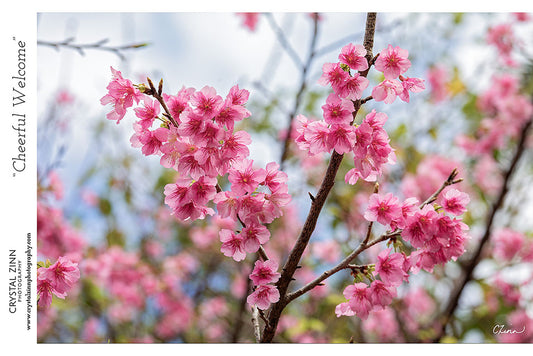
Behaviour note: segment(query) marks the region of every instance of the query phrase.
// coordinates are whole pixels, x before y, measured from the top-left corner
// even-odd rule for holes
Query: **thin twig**
[[[105,46],[104,44],[108,42],[108,39],[101,40],[94,43],[86,44],[73,44],[74,38],[68,38],[63,41],[58,42],[44,41],[40,40],[36,42],[39,45],[46,46],[55,48],[57,51],[61,48],[67,48],[76,50],[80,55],[84,56],[85,54],[84,50],[90,49],[101,50],[111,52],[117,55],[121,60],[125,60],[125,56],[120,52],[122,51],[141,48],[147,46],[149,43],[140,43],[127,45],[117,46]]]

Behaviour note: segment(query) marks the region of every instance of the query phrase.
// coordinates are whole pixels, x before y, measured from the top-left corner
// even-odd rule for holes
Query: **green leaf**
[[[124,234],[120,231],[115,229],[112,229],[106,233],[106,241],[108,246],[117,246],[124,247],[125,245],[125,238]]]
[[[112,206],[110,201],[108,199],[104,198],[100,198],[99,201],[99,208],[102,214],[107,216],[111,214],[112,210]]]

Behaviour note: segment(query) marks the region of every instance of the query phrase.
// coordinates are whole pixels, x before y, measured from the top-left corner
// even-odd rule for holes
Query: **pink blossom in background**
[[[84,324],[82,334],[82,339],[84,343],[93,343],[98,342],[98,331],[100,322],[99,321],[97,317],[91,316]]]
[[[260,13],[247,12],[243,12],[241,13],[236,13],[237,15],[242,17],[243,19],[243,24],[246,28],[252,32],[256,31],[257,24],[259,20]]]
[[[384,73],[385,79],[390,80],[396,79],[402,74],[406,72],[410,68],[411,64],[408,58],[408,51],[397,46],[393,48],[392,45],[389,44],[387,48],[381,51],[375,63],[375,68],[379,71]]]
[[[48,175],[49,184],[49,188],[54,194],[56,200],[61,200],[63,199],[64,191],[64,187],[62,181],[56,171],[52,170]]]
[[[522,296],[519,288],[503,280],[500,275],[496,275],[493,284],[497,292],[502,296],[503,300],[507,305],[511,306],[518,307]]]
[[[504,228],[497,230],[494,234],[493,238],[494,248],[494,255],[500,259],[505,262],[512,260],[516,256],[517,256],[522,249],[525,243],[525,237],[521,232],[515,231],[509,228]]]
[[[400,313],[406,323],[406,326],[409,331],[413,333],[417,333],[421,325],[427,325],[432,315],[437,307],[435,302],[425,289],[421,287],[414,287],[407,292],[403,297],[402,300],[404,307],[400,311]]]
[[[312,243],[311,248],[314,256],[328,263],[334,263],[339,261],[341,252],[340,247],[338,242],[334,240],[326,240],[322,241],[317,241]]]
[[[399,330],[398,322],[393,310],[389,308],[384,308],[386,309],[372,311],[369,315],[368,319],[362,324],[366,334],[371,334],[376,336],[375,340],[378,342],[388,341],[389,342],[400,342],[402,341]]]
[[[521,12],[516,12],[512,13],[516,20],[520,22],[526,22],[530,20],[531,18],[530,14],[529,13]]]
[[[67,105],[72,103],[76,100],[75,99],[74,95],[68,90],[66,89],[62,89],[57,92],[56,96],[56,100],[57,104],[62,105]]]
[[[280,296],[279,292],[275,286],[271,285],[261,285],[256,288],[254,292],[247,297],[247,303],[253,306],[253,305],[262,310],[267,310],[271,303],[275,303],[279,301]]]
[[[443,101],[448,96],[449,92],[447,86],[448,81],[450,76],[447,68],[440,64],[437,64],[429,69],[427,76],[431,89],[430,93],[431,95],[431,100],[436,103]]]
[[[508,343],[529,343],[533,342],[533,319],[525,309],[517,309],[509,314],[507,317],[507,323],[494,325],[493,332],[496,336],[496,337],[499,342]]]
[[[474,170],[474,178],[476,182],[486,193],[491,194],[496,193],[499,188],[502,184],[503,178],[499,170],[497,163],[494,158],[488,155],[483,155],[476,163]]]
[[[515,66],[516,62],[511,58],[511,53],[516,44],[517,41],[515,37],[514,32],[510,24],[501,24],[489,28],[487,36],[487,43],[496,46],[496,47],[501,58],[505,64],[511,66]]]

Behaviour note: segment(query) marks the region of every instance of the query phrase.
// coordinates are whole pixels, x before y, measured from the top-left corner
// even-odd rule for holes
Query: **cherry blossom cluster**
[[[248,296],[247,303],[251,305],[255,305],[260,309],[267,309],[271,303],[275,303],[279,301],[280,296],[279,292],[275,286],[270,284],[277,282],[280,277],[280,273],[277,272],[278,268],[278,264],[271,260],[263,261],[259,260],[255,262],[254,268],[250,276],[254,286],[254,292]]]
[[[44,266],[37,268],[37,282],[38,306],[46,308],[51,305],[53,295],[61,299],[65,298],[70,290],[80,277],[80,272],[78,268],[78,264],[73,262],[62,255],[54,264],[47,266],[49,267]]]
[[[394,152],[389,143],[389,138],[383,127],[388,115],[374,111],[368,114],[360,125],[354,126],[355,103],[362,98],[363,92],[369,85],[369,80],[362,73],[368,71],[369,67],[364,46],[349,44],[343,47],[336,63],[324,63],[319,85],[330,86],[333,90],[322,107],[323,111],[323,120],[313,121],[300,114],[296,119],[296,131],[298,135],[295,140],[299,148],[313,155],[334,150],[339,154],[354,153],[354,168],[348,172],[345,179],[348,184],[355,184],[359,178],[371,181],[381,175],[383,164],[396,162]],[[383,101],[388,104],[392,103],[397,96],[409,103],[409,92],[421,92],[425,87],[422,79],[402,77],[411,64],[406,50],[390,45],[377,56],[374,65],[376,70],[383,72],[385,80],[372,89],[372,98],[377,101]]]
[[[206,86],[197,92],[194,88],[183,88],[175,95],[156,93],[142,85],[136,86],[122,77],[121,73],[111,68],[113,78],[107,88],[109,92],[101,100],[102,105],[113,104],[113,110],[107,115],[108,119],[120,121],[124,117],[126,109],[142,101],[143,105],[133,109],[138,120],[133,125],[135,132],[130,140],[133,147],[141,148],[143,155],[160,155],[160,165],[178,171],[175,183],[167,184],[164,189],[165,202],[172,210],[172,214],[182,221],[203,219],[208,215],[214,215],[216,206],[218,218],[229,219],[228,226],[241,224],[242,229],[236,232],[234,228],[222,228],[219,233],[222,253],[236,261],[243,260],[248,253],[254,253],[271,238],[266,225],[283,215],[282,208],[290,202],[291,197],[288,193],[287,176],[275,162],[268,163],[265,168],[255,168],[253,160],[248,159],[251,139],[247,131],[234,131],[235,123],[252,115],[244,106],[248,99],[249,92],[236,86],[231,88],[226,98],[222,98],[213,87]],[[225,191],[218,185],[218,178],[226,176],[231,185],[230,190]],[[157,118],[163,122],[162,126],[150,130]],[[160,115],[163,102],[168,112]],[[272,286],[261,285],[258,291]],[[158,100],[153,100],[148,94],[154,96]]]
[[[391,193],[383,194],[374,193],[370,197],[368,206],[363,217],[370,222],[376,222],[388,227],[390,231],[399,232],[403,240],[411,244],[413,251],[408,255],[402,252],[391,252],[390,248],[380,251],[375,266],[375,274],[379,275],[379,280],[372,275],[370,285],[360,282],[348,286],[344,291],[344,295],[348,301],[337,306],[336,311],[337,316],[346,315],[356,315],[365,320],[371,311],[380,310],[389,305],[396,296],[396,288],[404,282],[408,281],[409,273],[417,273],[421,268],[431,273],[435,265],[443,264],[451,260],[455,260],[464,253],[464,246],[468,237],[466,233],[468,226],[462,222],[458,216],[463,214],[469,201],[468,195],[455,189],[449,189],[444,193],[439,206],[427,204],[420,208],[418,199],[411,197],[402,202]]]

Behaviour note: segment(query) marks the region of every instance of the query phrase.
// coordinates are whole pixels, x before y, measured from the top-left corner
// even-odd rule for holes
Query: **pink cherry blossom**
[[[159,115],[160,109],[160,105],[158,101],[153,100],[149,97],[145,96],[143,100],[144,107],[139,107],[134,109],[136,116],[142,120],[137,121],[141,126],[145,130],[151,127],[155,119]]]
[[[220,236],[220,241],[222,242],[221,251],[225,256],[232,257],[236,261],[241,261],[246,257],[246,253],[244,249],[244,242],[242,236],[239,234],[235,234],[232,230],[222,229],[219,234]]]
[[[277,263],[271,260],[263,261],[259,260],[255,262],[253,271],[250,275],[250,278],[256,286],[271,283],[277,282],[280,277],[280,273],[277,271],[278,267]]]
[[[216,191],[217,179],[212,177],[202,176],[196,181],[191,184],[189,188],[188,194],[190,198],[194,202],[199,205],[204,205],[215,197]]]
[[[378,280],[373,280],[369,288],[370,298],[372,303],[375,308],[379,309],[379,307],[384,308],[392,303],[392,301],[396,296],[397,292],[395,286],[388,284]]]
[[[224,218],[229,217],[236,221],[237,219],[237,212],[240,208],[239,196],[235,192],[231,191],[221,191],[215,195],[213,201],[217,206],[217,210],[220,217]]]
[[[387,104],[390,104],[395,101],[396,97],[401,94],[404,90],[400,82],[394,80],[390,80],[386,79],[378,85],[373,88],[372,93],[372,97],[377,101],[382,101]]]
[[[54,290],[60,293],[66,293],[77,281],[80,277],[80,272],[78,268],[78,264],[71,261],[61,255],[56,262],[47,268],[39,268],[40,272],[39,278],[48,280],[52,286]]]
[[[516,40],[513,29],[510,24],[500,24],[489,28],[487,36],[487,43],[495,45],[497,49],[499,54],[507,65],[515,65],[514,61],[511,57],[511,53],[513,49],[516,45]]]
[[[385,285],[398,286],[403,282],[406,273],[404,269],[405,256],[401,253],[390,253],[391,249],[389,248],[382,251],[378,256],[378,260],[376,263],[376,271]]]
[[[231,183],[231,189],[238,194],[242,195],[247,193],[251,193],[255,191],[259,184],[263,182],[266,177],[266,171],[263,169],[253,169],[253,160],[248,160],[246,159],[241,161],[236,162],[233,166],[229,171],[229,175],[228,179]]]
[[[210,119],[216,116],[220,111],[223,100],[216,92],[215,88],[208,86],[204,86],[201,90],[196,92],[192,94],[190,98],[190,102],[195,108],[195,113],[207,119]]]
[[[457,216],[462,214],[468,209],[466,207],[470,200],[468,194],[461,192],[456,189],[449,189],[444,195],[441,204],[444,210],[449,213]]]
[[[360,73],[356,73],[352,76],[349,76],[342,82],[334,86],[333,88],[336,94],[341,98],[353,100],[361,99],[363,91],[367,88],[369,84],[369,80],[365,77],[358,74]]]
[[[37,293],[39,297],[38,304],[39,307],[47,308],[51,305],[53,294],[62,299],[66,298],[66,292],[60,292],[55,289],[53,284],[54,284],[53,280],[45,277],[47,276],[42,276],[42,274],[46,269],[43,267],[37,269]]]
[[[328,146],[334,149],[338,154],[344,154],[351,151],[354,145],[356,138],[355,127],[348,125],[332,125],[329,131],[328,142]]]
[[[169,130],[165,128],[161,127],[156,129],[152,131],[148,130],[141,133],[139,137],[139,141],[142,145],[142,154],[147,155],[162,154],[161,149],[163,143],[167,141],[168,137]]]
[[[399,76],[407,71],[411,65],[411,63],[408,58],[408,51],[399,47],[393,47],[389,44],[387,48],[381,51],[375,63],[375,69],[383,73],[386,79],[391,80],[398,78]]]
[[[280,166],[275,162],[268,162],[265,169],[266,173],[266,176],[264,180],[264,184],[269,188],[271,192],[276,193],[276,192],[283,193],[287,193],[288,189],[287,185],[288,177],[286,173],[279,170]]]
[[[393,220],[397,220],[401,213],[401,207],[398,198],[389,193],[384,196],[375,193],[370,196],[369,200],[369,204],[365,212],[364,216],[367,221],[376,221],[384,225],[389,225]]]
[[[113,104],[113,110],[107,114],[107,118],[111,120],[116,120],[118,124],[125,115],[127,109],[133,105],[133,100],[137,103],[145,96],[138,89],[134,87],[130,80],[123,78],[121,72],[111,67],[112,77],[112,81],[107,85],[108,92],[100,101],[102,105]]]
[[[220,110],[215,117],[215,121],[221,126],[225,126],[229,131],[233,131],[235,122],[240,121],[250,116],[251,114],[244,106],[240,105],[233,104],[233,98],[230,97],[225,100],[221,106]]]
[[[247,297],[247,302],[249,305],[253,305],[262,310],[267,310],[271,303],[275,303],[279,301],[280,297],[279,292],[275,286],[271,285],[261,285],[256,288],[254,292]]]
[[[249,253],[257,252],[260,246],[268,241],[270,237],[270,233],[268,229],[264,225],[258,224],[250,224],[243,228],[240,234],[242,238],[245,251]]]
[[[341,99],[336,93],[331,93],[326,100],[326,104],[322,106],[325,122],[331,125],[336,124],[338,125],[343,124],[349,125],[353,119],[354,104],[351,100]]]
[[[329,152],[331,149],[329,142],[330,142],[329,135],[330,131],[327,125],[324,121],[313,121],[308,124],[304,131],[304,138],[307,142],[309,146],[309,153],[312,155],[318,154],[324,152]]]
[[[339,55],[339,61],[344,64],[348,65],[352,69],[358,71],[364,71],[368,69],[368,62],[365,57],[367,53],[366,49],[361,45],[355,45],[351,43],[346,45],[341,49],[341,53]]]
[[[425,205],[423,208],[407,219],[406,226],[402,232],[402,238],[411,243],[416,248],[421,248],[425,246],[426,242],[432,238],[436,230],[435,220],[436,222],[438,214],[431,205]]]
[[[401,82],[402,88],[403,86],[403,91],[399,94],[398,95],[402,101],[407,102],[407,103],[410,101],[409,92],[417,93],[422,91],[425,89],[424,80],[417,78],[404,78],[400,75]]]
[[[339,63],[325,63],[322,68],[323,73],[321,77],[318,82],[321,85],[325,86],[330,85],[334,89],[335,93],[339,87],[350,77],[349,74],[340,67]]]
[[[366,284],[362,283],[355,283],[354,285],[350,285],[345,288],[343,292],[344,297],[348,300],[348,304],[351,310],[361,319],[365,320],[368,316],[370,312],[373,308],[370,298],[370,290]]]
[[[195,92],[195,88],[188,88],[182,87],[176,95],[169,95],[163,92],[163,98],[172,116],[179,125],[181,122],[180,115],[181,117],[182,112],[189,109],[188,101],[190,100],[190,96]]]

